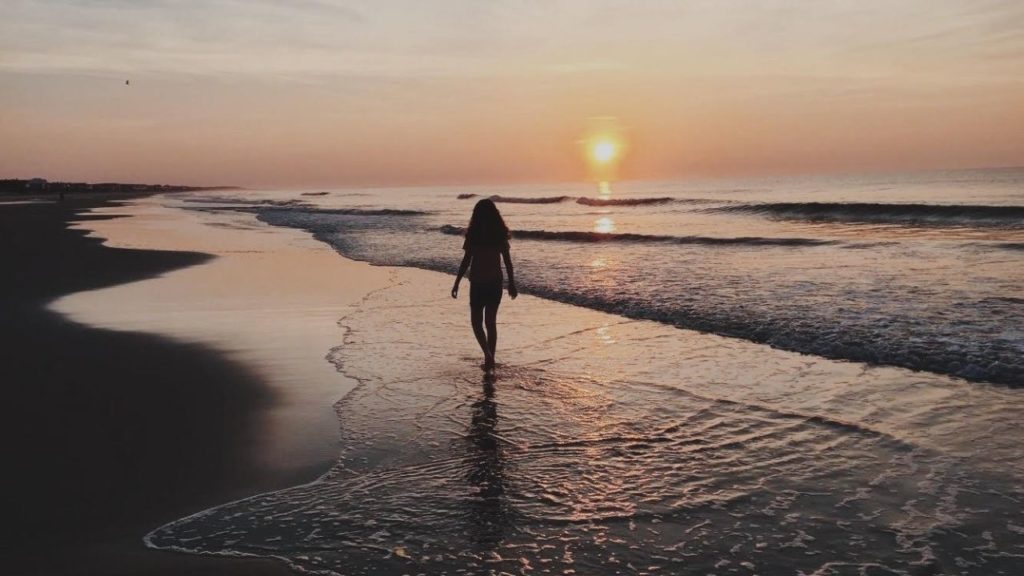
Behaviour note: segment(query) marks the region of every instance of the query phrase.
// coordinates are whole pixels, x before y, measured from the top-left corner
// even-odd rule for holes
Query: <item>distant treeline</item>
[[[175,192],[217,190],[233,189],[236,187],[204,187],[158,184],[106,183],[60,182],[52,182],[39,178],[32,179],[0,179],[0,194],[28,194],[51,193],[64,194],[130,192],[154,193],[159,192]]]

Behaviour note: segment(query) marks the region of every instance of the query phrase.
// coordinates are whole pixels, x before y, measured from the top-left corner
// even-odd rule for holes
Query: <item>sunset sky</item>
[[[5,0],[0,5],[0,177],[277,186],[472,183],[580,180],[588,175],[579,147],[596,118],[609,119],[629,148],[619,175],[637,179],[1024,165],[1024,2],[967,0],[749,1],[391,1],[293,0],[289,1]]]

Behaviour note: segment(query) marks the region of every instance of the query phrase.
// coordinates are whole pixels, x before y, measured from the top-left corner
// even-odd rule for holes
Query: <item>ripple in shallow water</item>
[[[397,286],[374,295],[342,322],[349,332],[331,359],[363,383],[337,405],[345,449],[334,469],[317,482],[228,504],[162,527],[148,537],[152,546],[212,553],[275,556],[305,571],[342,574],[483,573],[549,574],[688,573],[830,574],[1011,573],[1024,549],[1024,523],[1018,511],[1019,490],[1002,479],[964,466],[961,460],[855,424],[689,393],[665,383],[651,384],[603,376],[600,371],[558,372],[560,355],[601,355],[590,332],[578,331],[545,341],[546,361],[501,367],[495,380],[482,379],[472,360],[453,358],[451,349],[467,350],[461,319],[443,320],[411,303],[419,287]]]

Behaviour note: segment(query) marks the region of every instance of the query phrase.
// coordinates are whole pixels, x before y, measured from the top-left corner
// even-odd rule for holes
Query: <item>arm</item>
[[[452,289],[451,294],[453,298],[457,298],[459,286],[462,279],[469,267],[472,259],[472,250],[467,248],[464,256],[460,264],[459,270]]]
[[[511,298],[514,299],[518,296],[518,291],[515,283],[513,266],[510,254],[510,249],[506,246],[502,252],[504,263],[508,276],[508,292]]]

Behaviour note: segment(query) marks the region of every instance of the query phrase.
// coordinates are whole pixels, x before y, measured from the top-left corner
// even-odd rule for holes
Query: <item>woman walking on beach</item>
[[[475,206],[466,233],[463,248],[465,252],[451,294],[453,298],[457,298],[460,282],[469,269],[471,323],[475,336],[485,356],[483,369],[489,371],[494,368],[497,338],[496,317],[503,291],[502,258],[508,274],[508,291],[511,298],[515,299],[518,293],[515,283],[508,239],[510,235],[509,230],[492,199],[482,199]]]

